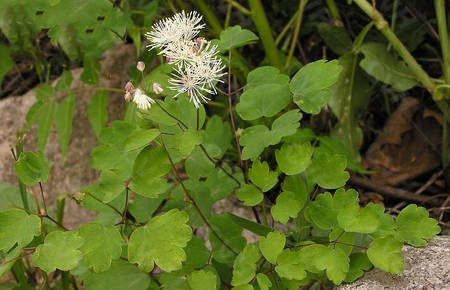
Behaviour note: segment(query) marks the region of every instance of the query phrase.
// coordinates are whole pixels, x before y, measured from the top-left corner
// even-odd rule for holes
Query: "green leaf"
[[[106,272],[96,273],[89,271],[83,279],[86,289],[93,290],[102,290],[106,289],[113,290],[148,290],[150,285],[151,279],[147,273],[144,273],[138,270],[137,267],[121,260],[116,260],[112,262],[111,266]]]
[[[278,181],[278,176],[277,172],[271,171],[270,170],[267,162],[260,162],[259,160],[255,160],[252,165],[249,171],[248,175],[250,180],[256,185],[264,192],[266,192],[276,185]]]
[[[97,59],[93,59],[86,57],[85,56],[83,63],[83,71],[80,78],[86,84],[92,85],[96,85],[98,83],[99,79],[100,67],[100,63]]]
[[[243,184],[236,192],[236,196],[243,202],[245,206],[254,206],[258,204],[264,199],[264,195],[259,189],[252,185],[248,184]]]
[[[127,137],[124,143],[124,150],[126,151],[130,151],[143,148],[143,147],[147,146],[151,142],[157,137],[161,134],[160,133],[158,129],[136,129],[132,134]]]
[[[404,266],[403,261],[402,248],[403,244],[392,236],[386,236],[388,237],[378,238],[371,242],[367,251],[367,255],[371,263],[376,267],[393,274],[398,274],[404,271]]]
[[[279,255],[277,261],[277,265],[275,268],[276,273],[281,277],[291,280],[293,279],[297,280],[301,280],[306,278],[307,274],[299,256],[298,257],[298,252],[288,249],[286,249]]]
[[[69,70],[64,70],[62,74],[55,87],[56,90],[60,91],[69,90],[73,80],[72,72]]]
[[[358,194],[355,190],[350,190],[346,191],[342,189],[335,191],[334,197],[328,192],[317,195],[316,199],[306,208],[305,212],[305,216],[308,220],[321,229],[326,230],[332,229],[338,227],[338,214],[343,211],[349,206],[354,205],[358,206]]]
[[[309,199],[309,191],[306,184],[304,179],[301,176],[297,175],[295,176],[287,176],[284,181],[282,185],[283,192],[284,191],[286,191],[293,192],[295,196],[295,199],[300,202],[302,209]]]
[[[120,257],[122,250],[123,241],[118,228],[106,227],[96,223],[87,223],[78,229],[78,234],[86,241],[80,249],[84,256],[84,260],[87,265],[88,266],[93,268],[94,272],[103,272],[109,269],[113,260]]]
[[[402,240],[415,247],[421,247],[425,246],[428,240],[433,238],[440,232],[440,228],[436,220],[432,218],[429,218],[429,213],[425,208],[421,207],[417,207],[417,205],[411,204],[402,210],[399,214],[397,218],[397,222],[398,232],[401,239]]]
[[[192,229],[186,224],[188,220],[188,215],[184,212],[174,209],[161,215],[151,219],[146,226],[138,228],[131,234],[128,246],[128,260],[132,263],[137,263],[143,271],[148,272],[153,269],[155,262],[163,271],[170,272],[181,268],[182,262],[186,260],[186,254],[183,249],[192,237]]]
[[[349,283],[353,282],[364,275],[364,271],[365,271],[369,270],[372,266],[372,265],[366,254],[362,253],[354,253],[350,255],[350,260],[349,271],[348,271],[344,280],[345,282]]]
[[[139,195],[134,198],[132,203],[129,204],[129,211],[131,215],[135,218],[137,222],[143,223],[147,221],[151,218],[153,214],[158,208],[166,197],[166,195],[162,194],[155,198],[149,198]]]
[[[319,153],[334,154],[339,154],[345,156],[347,160],[347,168],[363,174],[371,173],[369,171],[363,168],[358,160],[359,158],[359,152],[357,156],[344,144],[340,140],[338,137],[322,136],[317,139],[320,141],[320,146],[315,148],[315,152]]]
[[[360,65],[365,71],[365,72],[374,77],[378,80],[388,84],[392,85],[393,89],[399,92],[405,91],[417,85],[418,84],[413,74],[403,61],[396,59],[396,57],[387,50],[386,44],[382,43],[370,42],[363,45],[360,50],[364,55],[364,59],[360,61]]]
[[[217,289],[217,278],[215,274],[211,271],[199,270],[200,271],[195,271],[191,273],[191,274],[188,278],[188,283],[190,287],[194,290],[213,290]]]
[[[276,231],[272,232],[270,232],[266,237],[262,237],[259,242],[259,246],[262,254],[270,263],[275,264],[276,264],[278,255],[283,251],[286,242],[286,238],[284,234]]]
[[[45,157],[42,153],[36,154],[32,152],[22,152],[20,155],[18,160],[14,164],[15,171],[21,182],[28,186],[32,186],[40,182],[45,183],[49,176],[49,172],[51,164]]]
[[[254,290],[254,287],[251,285],[247,284],[245,285],[240,285],[232,288],[232,290]]]
[[[330,61],[328,62],[324,60],[319,60],[308,64],[300,69],[291,80],[290,85],[290,89],[294,96],[294,102],[305,112],[312,114],[318,114],[323,106],[328,102],[331,96],[331,92],[330,87],[335,84],[342,70],[342,68],[336,60]]]
[[[132,182],[129,184],[129,188],[133,191],[145,197],[152,198],[156,198],[166,191],[170,188],[170,184],[168,183],[166,179],[158,177],[154,177],[150,174],[151,175],[144,175],[133,178]]]
[[[99,137],[100,133],[104,126],[108,118],[107,109],[107,95],[106,91],[101,91],[94,95],[88,105],[88,118],[97,137]]]
[[[185,250],[187,257],[185,264],[192,267],[193,268],[199,268],[204,266],[207,264],[210,257],[210,251],[206,248],[204,240],[197,237],[197,236],[193,235],[192,239],[189,241],[185,249]]]
[[[255,245],[251,244],[247,244],[243,250],[239,253],[234,262],[233,267],[233,277],[231,283],[233,286],[237,286],[246,284],[250,282],[253,278],[255,276],[257,267],[257,263],[261,256],[258,249]]]
[[[379,226],[376,232],[371,234],[371,236],[376,238],[381,237],[383,237],[391,235],[396,235],[397,233],[397,226],[392,215],[384,213],[385,210],[383,206],[377,204],[371,203],[369,203],[365,208],[369,209],[377,215],[379,219]]]
[[[72,125],[73,115],[75,104],[75,94],[70,94],[64,98],[58,106],[56,114],[56,127],[60,143],[62,155],[65,156],[66,154],[72,131]]]
[[[14,62],[10,56],[9,52],[7,47],[3,45],[0,45],[0,60],[2,64],[2,65],[0,68],[0,86],[2,83],[4,75],[10,71],[14,66]]]
[[[325,42],[328,47],[335,53],[339,55],[342,55],[350,51],[352,47],[352,42],[345,28],[341,26],[337,26],[333,24],[323,23],[318,24],[318,31],[321,37]]]
[[[242,152],[242,157],[244,160],[249,159],[254,159],[260,155],[266,147],[280,143],[282,137],[288,136],[294,134],[299,126],[299,121],[302,117],[298,110],[291,110],[277,118],[272,125],[272,130],[269,130],[265,125],[257,125],[245,129],[240,138],[240,144],[245,147]]]
[[[280,170],[284,173],[288,175],[294,175],[305,171],[307,167],[311,164],[311,160],[313,152],[313,148],[311,147],[310,143],[304,143],[302,144],[290,144],[292,145],[284,144],[280,149],[275,152],[276,160]]]
[[[264,66],[256,69],[250,72],[247,77],[247,85],[245,88],[244,92],[240,97],[240,101],[236,107],[236,111],[243,120],[254,120],[263,117],[270,117],[274,116],[289,104],[291,100],[291,95],[288,84],[289,77],[280,73],[279,70],[273,67]],[[257,78],[264,74],[264,82],[262,82]]]
[[[332,96],[328,103],[332,111],[337,116],[338,122],[332,131],[332,135],[339,139],[351,153],[351,157],[356,161],[358,166],[360,167],[358,160],[360,160],[360,155],[359,150],[362,144],[363,139],[363,135],[359,125],[359,120],[362,113],[369,103],[372,90],[365,73],[358,67],[359,56],[352,53],[348,53],[339,58],[339,62],[342,66],[343,70],[338,79],[336,85],[332,87]],[[352,165],[349,158],[349,168]]]
[[[273,230],[271,228],[255,222],[249,220],[245,218],[242,218],[231,213],[226,214],[237,224],[242,227],[260,236],[265,236]]]
[[[35,90],[36,97],[38,101],[46,102],[55,95],[55,91],[53,87],[50,85],[46,83],[41,85]]]
[[[243,229],[241,226],[234,222],[230,215],[218,216],[220,215],[213,215],[209,220],[212,227],[221,239],[230,247],[237,253],[241,251],[246,244],[246,240],[241,234]],[[216,235],[209,231],[209,237],[214,255],[213,258],[217,261],[221,263],[226,264],[232,263],[236,256],[236,255],[227,248],[216,236]]]
[[[314,155],[312,164],[307,170],[307,176],[310,178],[311,182],[317,183],[321,187],[327,189],[331,189],[338,188],[344,186],[346,182],[350,177],[349,173],[345,171],[347,163],[346,159],[343,155],[337,154],[328,154],[319,152]]]
[[[246,29],[242,29],[240,25],[236,25],[227,28],[227,29],[221,31],[219,41],[217,42],[218,50],[221,51],[225,51],[230,49],[240,47],[249,44],[259,39],[252,31]]]
[[[0,212],[0,251],[9,252],[13,246],[17,245],[18,249],[26,246],[32,241],[34,236],[38,236],[41,232],[41,221],[39,217],[35,215],[28,215],[25,211],[17,209],[10,209],[6,211]]]
[[[101,174],[99,180],[99,189],[104,193],[103,202],[107,203],[112,201],[113,200],[120,194],[124,191],[125,187],[124,181],[119,175],[112,171],[108,170],[104,170]]]
[[[295,193],[288,191],[284,191],[278,196],[276,200],[276,204],[271,208],[271,212],[274,220],[282,223],[286,223],[289,219],[289,217],[295,218],[303,206],[295,197]]]
[[[76,267],[83,256],[81,251],[79,250],[85,241],[82,237],[78,236],[76,232],[68,232],[54,231],[47,235],[43,244],[40,244],[33,255],[33,262],[34,266],[38,267],[47,272],[52,272],[58,269],[64,271],[72,270]]]
[[[378,215],[368,208],[361,208],[356,204],[351,204],[340,211],[337,218],[338,220],[339,226],[347,232],[366,233],[372,233],[376,231],[380,223]]]
[[[189,129],[176,135],[175,134],[174,140],[176,144],[177,148],[183,156],[188,156],[194,150],[195,146],[201,144],[202,142],[202,138],[201,131],[197,131],[196,129]]]
[[[316,266],[319,270],[326,270],[327,277],[337,285],[341,283],[345,278],[346,274],[349,270],[349,263],[350,261],[348,256],[344,252],[344,251],[338,248],[333,249],[325,247],[326,251],[322,255],[318,255],[315,262]]]
[[[214,169],[215,164],[209,160],[205,153],[201,149],[201,148],[197,146],[185,161],[185,169],[188,176],[193,179],[197,180],[202,177],[208,177]]]
[[[56,104],[53,100],[51,102],[43,104],[40,110],[39,117],[40,115],[37,132],[38,138],[38,150],[44,152],[44,151],[50,131],[53,120],[55,114]]]
[[[262,273],[258,273],[256,276],[257,281],[258,285],[259,286],[261,290],[269,290],[272,285],[271,281],[270,280],[266,275]]]
[[[221,158],[225,153],[230,146],[232,138],[233,138],[231,126],[229,122],[223,122],[219,116],[213,115],[207,122],[204,134],[203,143],[210,156],[214,158]]]

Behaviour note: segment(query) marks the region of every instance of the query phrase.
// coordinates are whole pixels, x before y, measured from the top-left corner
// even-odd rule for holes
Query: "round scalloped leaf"
[[[278,256],[277,261],[277,265],[275,268],[276,273],[281,277],[291,280],[293,279],[297,280],[301,280],[306,278],[307,274],[304,266],[299,256],[297,251],[289,250],[291,249],[286,249]]]
[[[236,25],[227,28],[227,29],[221,31],[220,35],[220,39],[218,41],[214,41],[217,46],[218,51],[225,51],[234,48],[240,47],[251,43],[259,39],[252,31],[246,29],[242,29],[240,25]]]
[[[28,186],[32,186],[40,182],[45,183],[49,176],[49,171],[52,164],[47,160],[43,154],[39,153],[36,154],[32,152],[22,152],[20,155],[18,160],[14,164],[15,171],[21,182]]]
[[[257,281],[258,285],[259,286],[261,290],[269,290],[272,285],[271,281],[270,280],[266,275],[262,273],[258,273],[256,276]]]
[[[123,241],[118,228],[110,227],[104,227],[103,225],[95,223],[87,223],[78,229],[78,234],[86,241],[80,249],[84,256],[84,261],[88,266],[93,268],[94,272],[103,272],[109,269],[113,260],[120,257],[122,250]]]
[[[277,172],[271,171],[270,170],[267,162],[261,162],[257,160],[253,162],[252,166],[249,171],[248,175],[250,180],[256,185],[264,192],[266,192],[276,185],[278,181],[278,176]]]
[[[231,283],[233,286],[237,286],[246,284],[250,282],[254,277],[256,273],[257,266],[257,262],[258,262],[261,256],[259,249],[255,245],[251,244],[247,244],[243,250],[239,253],[234,262],[233,267],[233,275]]]
[[[410,204],[400,212],[398,216],[397,221],[398,232],[401,239],[411,245],[417,247],[421,247],[425,246],[428,240],[433,238],[440,232],[440,228],[436,220],[432,218],[429,218],[429,214],[425,208],[421,207],[416,207],[418,205]]]
[[[19,249],[26,246],[33,240],[33,237],[39,235],[41,232],[41,221],[39,217],[35,215],[28,215],[25,211],[18,209],[10,209],[0,213],[0,251],[8,252],[16,243]]]
[[[75,232],[70,232],[54,231],[47,235],[43,244],[40,244],[33,255],[33,265],[47,272],[52,272],[58,269],[64,271],[72,270],[77,266],[83,255],[80,249],[85,241]]]
[[[276,200],[276,204],[271,208],[271,212],[274,220],[282,223],[286,223],[289,219],[289,217],[295,218],[300,210],[303,208],[303,204],[295,198],[295,193],[288,191],[284,191],[278,196]]]
[[[180,269],[182,262],[186,260],[186,254],[183,249],[192,237],[192,229],[186,224],[188,220],[188,215],[184,212],[177,209],[173,209],[165,213],[150,220],[146,226],[138,228],[131,234],[128,246],[128,260],[132,263],[137,263],[142,270],[149,273],[154,267],[155,262],[163,271],[169,272]]]
[[[259,189],[254,186],[250,184],[243,184],[236,192],[236,196],[243,202],[245,206],[254,206],[258,204],[264,199],[264,195],[263,194]]]
[[[309,143],[304,143],[302,144],[290,144],[292,145],[284,144],[280,149],[275,152],[276,160],[280,170],[284,173],[288,175],[293,175],[298,174],[306,170],[306,169],[311,163],[311,158],[313,153],[313,149]]]
[[[192,290],[213,290],[217,289],[217,277],[212,271],[198,270],[200,271],[195,271],[190,274],[188,278],[188,283]]]
[[[393,274],[397,274],[403,272],[404,268],[402,251],[403,243],[397,240],[392,236],[386,236],[388,237],[378,238],[371,242],[367,251],[367,255],[372,264],[376,267]]]
[[[321,187],[327,189],[333,189],[341,187],[345,185],[350,176],[348,172],[345,171],[347,163],[347,159],[343,155],[337,154],[329,154],[320,152],[320,153],[315,154],[313,159],[312,164],[307,170],[307,175],[311,180],[311,182],[317,183]]]
[[[276,264],[277,258],[279,254],[283,251],[286,242],[286,238],[284,234],[276,231],[275,232],[271,232],[265,237],[261,237],[259,243],[260,250],[263,255],[270,263],[275,264]]]

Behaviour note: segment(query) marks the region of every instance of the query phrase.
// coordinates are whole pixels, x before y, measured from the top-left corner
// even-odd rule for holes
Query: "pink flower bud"
[[[155,82],[154,84],[153,82],[153,91],[157,94],[161,94],[161,93],[163,90],[162,86],[161,85],[161,84]]]
[[[140,61],[136,64],[138,65],[136,66],[139,71],[143,72],[145,70],[145,66],[144,62]]]
[[[132,96],[130,92],[131,91],[127,91],[124,96],[125,101],[130,102],[132,98]]]
[[[124,88],[126,92],[133,90],[134,88],[133,84],[129,81],[128,81],[125,86]]]

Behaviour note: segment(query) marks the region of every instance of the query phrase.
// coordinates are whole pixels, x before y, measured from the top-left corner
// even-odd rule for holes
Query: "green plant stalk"
[[[298,39],[300,31],[300,29],[303,17],[304,9],[305,5],[307,4],[308,0],[300,0],[299,2],[299,6],[297,16],[297,20],[295,28],[293,33],[293,37],[291,43],[287,58],[285,65],[285,68],[289,67],[290,64],[293,56]]]
[[[67,271],[63,271],[61,272],[62,288],[64,290],[69,290],[70,288],[70,273]]]
[[[222,30],[222,26],[219,21],[211,10],[205,2],[204,0],[192,0],[192,1],[199,11],[205,16],[213,31],[216,36],[218,36]]]
[[[30,210],[28,202],[28,197],[26,189],[26,186],[21,182],[19,178],[18,177],[19,188],[23,205],[25,210],[29,211]],[[15,148],[16,154],[17,155],[14,157],[18,159],[20,155],[23,151],[23,141],[21,140],[19,140],[16,145]]]
[[[280,33],[277,37],[275,41],[275,44],[278,45],[285,35],[295,22],[295,21],[297,18],[298,10],[297,10],[288,22],[284,27]]]
[[[436,13],[437,22],[438,28],[443,60],[442,65],[443,74],[448,84],[450,81],[450,74],[449,43],[447,27],[446,18],[446,13],[445,0],[434,0]]]
[[[377,28],[387,39],[392,45],[397,52],[407,64],[413,73],[416,79],[433,95],[435,91],[436,86],[428,74],[424,71],[420,65],[414,58],[408,50],[402,43],[390,28],[388,22],[384,19],[383,15],[366,0],[353,0],[353,2],[361,8],[374,22]]]
[[[239,3],[233,0],[228,0],[228,3],[242,13],[242,14],[247,15],[251,15],[251,11],[250,11],[242,5]]]
[[[251,16],[257,29],[263,45],[268,61],[269,59],[270,64],[282,70],[282,63],[280,58],[279,53],[274,40],[271,29],[269,24],[263,7],[260,0],[248,0],[249,5],[252,12]]]
[[[57,205],[56,203],[57,211],[57,219],[56,219],[58,223],[62,224],[63,222],[64,217],[65,201],[65,196],[59,196],[57,200]]]
[[[17,282],[20,284],[21,288],[27,290],[32,288],[28,285],[27,279],[25,276],[25,268],[21,259],[20,259],[16,261],[12,267],[12,272]]]
[[[450,83],[450,74],[449,43],[447,26],[446,19],[446,13],[445,0],[434,0],[436,15],[440,41],[442,54],[442,68],[443,74],[447,84]],[[444,169],[449,166],[448,154],[449,140],[449,123],[450,119],[446,118],[443,125],[442,146],[442,160]],[[448,103],[445,103],[446,107],[448,110]],[[446,102],[445,100],[441,102]]]
[[[342,18],[340,14],[336,4],[334,0],[326,0],[326,4],[328,7],[329,12],[331,17],[333,17],[335,20],[335,25],[339,26],[343,26],[342,22]]]

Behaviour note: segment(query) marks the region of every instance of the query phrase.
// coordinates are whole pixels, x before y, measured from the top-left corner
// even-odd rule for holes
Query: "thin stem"
[[[305,5],[307,4],[308,0],[299,0],[299,6],[297,16],[297,20],[293,35],[293,36],[288,54],[285,66],[285,69],[288,68],[291,62],[296,45],[296,44],[298,40],[300,29],[303,17],[304,9]]]
[[[449,47],[449,43],[447,27],[446,18],[446,13],[445,0],[434,0],[437,21],[441,48],[443,61],[442,64],[442,68],[443,74],[447,82],[450,82],[450,70]]]
[[[227,94],[229,109],[229,114],[235,141],[236,146],[239,156],[240,162],[240,166],[243,170],[244,168],[244,164],[242,158],[242,154],[239,142],[239,139],[237,135],[237,130],[233,113],[233,108],[231,90],[231,50],[229,50],[228,57],[228,71],[227,90]]]
[[[407,64],[413,73],[416,79],[433,95],[436,88],[435,84],[430,77],[422,68],[417,62],[408,50],[390,28],[387,22],[384,18],[382,14],[366,0],[354,0],[353,2],[361,8],[374,22],[377,28],[386,38],[392,45],[397,52]]]
[[[43,189],[42,183],[40,182],[39,181],[40,192],[43,204],[43,207],[45,215],[47,215],[47,213],[48,213],[45,199]]]
[[[122,213],[115,207],[109,204],[104,202],[90,193],[88,192],[86,192],[86,194],[93,198],[95,200],[103,204],[104,205],[109,207],[114,211],[120,216],[122,216]]]
[[[227,29],[229,26],[230,18],[231,16],[232,6],[230,2],[228,2],[227,10],[224,24],[224,28]]]
[[[263,215],[264,221],[265,226],[269,226],[268,218],[266,210],[265,199],[263,199],[262,204]]]
[[[200,148],[204,153],[207,158],[217,167],[222,170],[225,174],[236,182],[239,186],[241,185],[240,181],[224,169],[219,162],[216,162],[207,152],[205,147],[201,144],[200,143]]]
[[[270,64],[282,70],[282,63],[280,59],[279,53],[273,37],[270,25],[267,18],[262,4],[260,0],[248,0],[249,5],[252,12],[251,16],[260,36],[268,61],[269,59]]]
[[[336,4],[334,0],[326,0],[326,4],[328,7],[329,13],[332,18],[334,18],[334,24],[337,26],[343,26],[342,19]]]
[[[217,18],[205,2],[204,0],[192,0],[192,1],[199,11],[203,14],[210,25],[215,35],[218,36],[222,30],[223,29],[218,19]]]
[[[70,230],[63,225],[47,214],[45,215],[41,215],[41,217],[49,219],[51,221],[59,227],[65,231],[69,231]]]
[[[284,27],[280,33],[277,37],[275,41],[275,44],[278,46],[280,42],[295,22],[296,18],[297,20],[298,11],[299,10],[297,10],[288,22]]]
[[[251,15],[252,12],[239,3],[233,0],[227,0],[228,3],[242,13],[242,14],[247,15]]]
[[[25,210],[29,211],[30,210],[28,202],[28,195],[26,190],[26,186],[21,182],[19,178],[16,179],[18,179],[19,187],[20,192],[23,205]],[[23,151],[23,141],[21,140],[19,140],[16,145],[15,148],[16,153],[12,147],[11,150],[11,151],[16,162]]]
[[[22,261],[19,258],[14,264],[11,269],[16,280],[20,285],[21,287],[21,289],[26,289],[24,290],[31,289],[31,288],[28,284],[27,279],[25,276],[25,268]]]
[[[225,242],[212,227],[208,220],[207,219],[202,212],[195,200],[188,191],[183,182],[177,171],[174,163],[165,145],[163,138],[160,138],[161,140],[162,145],[166,152],[170,163],[172,168],[172,171],[177,181],[180,185],[185,194],[185,195],[191,202],[197,212],[205,224],[214,236],[228,249],[234,254],[237,255],[238,253]]]

